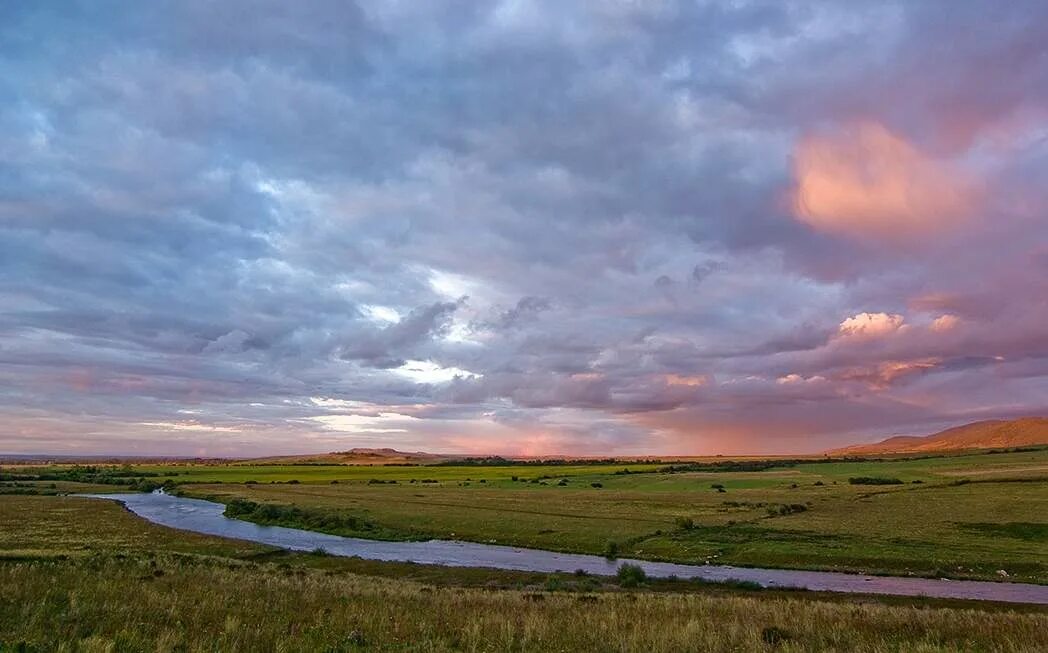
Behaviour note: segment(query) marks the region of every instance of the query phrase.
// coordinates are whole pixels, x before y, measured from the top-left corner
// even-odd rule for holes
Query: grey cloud
[[[689,453],[721,431],[738,434],[741,448],[811,450],[853,429],[918,427],[969,414],[964,402],[1015,412],[1043,407],[1045,375],[1045,143],[1031,136],[1047,93],[1043,7],[1037,2],[828,5],[821,3],[528,3],[517,6],[451,3],[193,3],[7,3],[0,12],[0,413],[13,425],[0,434],[0,449],[159,447],[171,452],[242,451],[321,449],[365,435],[319,428],[317,396],[416,417],[405,440],[418,449],[539,431],[558,434],[565,451],[642,450],[654,444]],[[819,233],[790,217],[791,156],[799,135],[854,119],[876,120],[933,156],[980,160],[989,199],[973,223],[907,248],[886,248]],[[949,336],[917,330],[888,342],[847,346],[830,343],[840,321],[863,311],[900,313],[917,326],[948,312],[962,321]],[[936,365],[874,389],[857,378],[882,362],[933,359]],[[438,379],[465,370],[455,381],[411,380],[395,370],[408,360],[426,361]],[[139,426],[194,419],[194,432]],[[999,375],[1000,387],[979,383],[986,374]],[[778,383],[792,373],[804,383]]]

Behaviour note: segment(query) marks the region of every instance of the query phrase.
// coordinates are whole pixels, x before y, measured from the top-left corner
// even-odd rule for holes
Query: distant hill
[[[241,461],[253,464],[325,464],[374,465],[408,463],[415,463],[419,464],[439,462],[456,458],[455,456],[422,452],[403,452],[390,448],[356,448],[346,451],[317,454],[311,454],[280,456],[252,459]]]
[[[855,445],[825,452],[829,455],[861,455],[891,453],[921,453],[970,449],[1006,448],[1048,444],[1048,417],[1030,417],[1012,420],[990,420],[976,422],[952,428],[928,436],[896,436],[877,443]]]

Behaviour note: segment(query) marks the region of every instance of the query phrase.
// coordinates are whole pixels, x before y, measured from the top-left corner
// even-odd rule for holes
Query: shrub
[[[557,484],[558,486],[563,487],[568,485],[568,480],[566,479],[561,479]]]
[[[296,485],[300,483],[300,481],[296,479],[292,479],[286,482],[289,484],[291,484]]]
[[[594,482],[589,485],[593,488],[598,488],[598,489],[603,487],[603,484],[599,482]]]
[[[904,483],[900,479],[883,477],[849,477],[849,483],[853,485],[898,485]]]
[[[620,545],[615,540],[608,540],[605,545],[603,551],[604,557],[610,560],[613,560],[617,558],[620,550]]]
[[[724,485],[717,483],[715,483],[710,485],[711,490],[712,489],[719,490],[724,489]]]
[[[679,516],[675,518],[674,522],[678,530],[692,530],[694,527],[694,521],[689,517]]]
[[[160,484],[150,480],[140,479],[137,483],[132,485],[132,488],[136,489],[141,492],[149,493],[161,488]]]
[[[618,568],[617,577],[620,586],[628,588],[638,586],[647,580],[646,572],[640,566],[629,563],[625,563]]]

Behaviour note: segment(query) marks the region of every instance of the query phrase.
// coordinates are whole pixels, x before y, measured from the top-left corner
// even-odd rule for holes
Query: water
[[[537,572],[571,572],[582,570],[592,575],[614,576],[619,565],[627,562],[641,566],[648,576],[662,578],[672,576],[688,579],[751,581],[766,587],[804,588],[808,590],[986,600],[1021,603],[1048,604],[1048,587],[1031,584],[861,575],[830,572],[682,564],[624,559],[609,561],[599,556],[564,553],[499,545],[443,540],[415,542],[394,542],[344,537],[285,527],[265,526],[225,517],[223,504],[196,499],[182,498],[158,493],[82,495],[119,501],[135,514],[156,524],[193,532],[261,543],[289,550],[310,551],[321,549],[332,555],[445,566],[478,567]]]

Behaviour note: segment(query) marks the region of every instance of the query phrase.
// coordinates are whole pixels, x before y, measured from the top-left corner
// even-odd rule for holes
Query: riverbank
[[[637,560],[614,560],[595,556],[456,541],[393,542],[352,538],[283,527],[263,526],[223,516],[225,505],[202,500],[155,493],[149,494],[94,495],[96,499],[119,501],[135,514],[156,524],[193,532],[250,541],[297,551],[323,551],[329,554],[376,560],[549,573],[574,571],[603,576],[614,576],[622,564],[634,565],[652,578],[700,579],[704,581],[754,583],[764,587],[782,587],[821,591],[982,600],[1022,603],[1048,604],[1048,587],[1028,584],[856,575],[795,570],[748,568],[713,565],[688,565]]]

